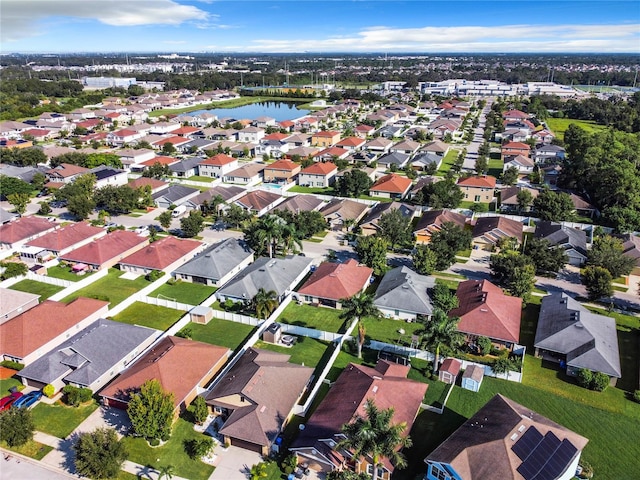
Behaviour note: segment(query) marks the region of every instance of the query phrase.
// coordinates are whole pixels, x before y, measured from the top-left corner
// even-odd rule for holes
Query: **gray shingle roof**
[[[409,159],[409,155],[399,152],[393,152],[388,154],[384,155],[377,160],[379,164],[387,165],[394,164],[400,166],[404,165]]]
[[[158,333],[155,329],[126,324],[104,319],[99,319],[57,347],[23,369],[19,374],[23,377],[45,383],[50,383],[63,376],[66,382],[84,385],[90,385],[121,361],[137,347]]]
[[[323,200],[312,195],[296,195],[286,199],[285,201],[277,205],[272,211],[278,210],[281,211],[289,211],[293,213],[297,213],[301,211],[311,211],[316,210],[319,206],[323,204]]]
[[[253,251],[248,247],[244,241],[232,238],[228,238],[210,246],[187,262],[175,270],[175,274],[183,274],[211,279],[217,281],[225,276],[241,263],[253,255]]]
[[[181,185],[171,185],[163,190],[152,195],[154,201],[160,198],[165,198],[169,202],[174,203],[179,200],[189,196],[199,191],[199,190],[194,188],[188,187]]]
[[[274,290],[280,297],[287,290],[294,287],[293,282],[303,271],[308,270],[312,262],[312,258],[300,256],[288,256],[284,258],[271,258],[261,257],[241,272],[217,292],[220,296],[249,300],[253,298],[261,287],[267,291]]]
[[[587,239],[584,231],[562,225],[559,223],[547,221],[541,221],[536,227],[534,237],[547,240],[550,246],[561,246],[565,245],[573,247],[579,252],[586,256],[587,252]]]
[[[431,315],[433,310],[431,299],[427,291],[435,286],[435,281],[433,277],[424,276],[417,273],[405,266],[401,266],[391,270],[385,274],[375,294],[374,303],[378,308],[396,309],[423,315]]]
[[[361,222],[361,226],[371,224],[371,226],[376,227],[379,220],[383,213],[389,213],[394,210],[399,210],[403,217],[413,218],[416,211],[416,207],[398,202],[394,201],[395,202],[382,202],[377,204],[367,215]]]
[[[534,346],[545,350],[565,354],[567,358],[567,365],[605,373],[610,376],[620,378],[621,370],[615,319],[590,312],[576,301],[564,293],[555,293],[542,299]]]
[[[191,170],[201,163],[205,159],[198,157],[192,157],[183,160],[179,162],[169,165],[169,170],[175,173],[182,172],[182,173],[187,172]]]

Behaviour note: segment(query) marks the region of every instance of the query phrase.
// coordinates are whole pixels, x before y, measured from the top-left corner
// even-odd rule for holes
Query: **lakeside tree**
[[[148,440],[168,439],[170,435],[173,421],[174,401],[174,395],[170,392],[168,393],[163,390],[158,380],[152,379],[142,384],[139,392],[132,395],[128,405],[127,412],[132,424],[133,433]]]
[[[78,474],[90,478],[99,480],[102,479],[114,478],[119,474],[122,466],[127,457],[127,452],[123,441],[119,439],[115,429],[111,428],[99,428],[91,432],[81,433],[72,448],[75,456],[74,463]]]
[[[354,458],[366,457],[371,458],[373,470],[372,478],[377,479],[379,470],[382,465],[382,459],[386,458],[398,469],[406,467],[407,463],[405,456],[401,453],[401,449],[411,447],[412,439],[404,433],[407,427],[406,422],[393,423],[394,408],[379,410],[373,399],[368,398],[364,406],[365,416],[357,415],[354,420],[342,426],[341,430],[344,438],[335,445],[334,449],[338,451],[344,449],[350,452]]]

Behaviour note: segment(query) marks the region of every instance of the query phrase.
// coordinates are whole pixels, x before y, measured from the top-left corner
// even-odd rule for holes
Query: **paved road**
[[[478,157],[478,151],[480,146],[484,143],[484,139],[483,135],[486,122],[486,116],[489,112],[491,108],[492,100],[489,99],[484,109],[480,113],[478,126],[474,130],[474,135],[473,139],[466,147],[467,151],[467,155],[463,164],[463,169],[473,170],[475,167],[475,163]]]
[[[20,456],[8,451],[2,450],[3,458],[0,462],[0,478],[5,479],[25,479],[68,480],[74,478],[78,478],[60,470],[51,468],[37,461]],[[10,458],[7,459],[7,454]]]

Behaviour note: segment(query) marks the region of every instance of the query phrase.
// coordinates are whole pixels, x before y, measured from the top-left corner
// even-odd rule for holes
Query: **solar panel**
[[[568,440],[564,439],[552,456],[547,462],[543,469],[535,476],[533,480],[554,480],[560,477],[570,464],[578,449]]]
[[[543,436],[535,427],[531,426],[525,432],[522,436],[511,448],[514,453],[523,461],[531,454],[542,440]]]
[[[534,480],[544,467],[547,462],[554,454],[562,442],[552,432],[548,432],[543,439],[533,451],[517,469],[518,472],[527,480]]]

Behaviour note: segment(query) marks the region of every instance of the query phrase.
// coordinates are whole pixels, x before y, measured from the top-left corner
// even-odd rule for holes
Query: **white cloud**
[[[41,34],[41,21],[59,18],[96,20],[102,23],[113,26],[174,25],[179,25],[188,21],[206,21],[209,17],[208,13],[194,6],[180,4],[173,0],[2,0],[1,31],[1,38],[3,42],[9,42]]]

